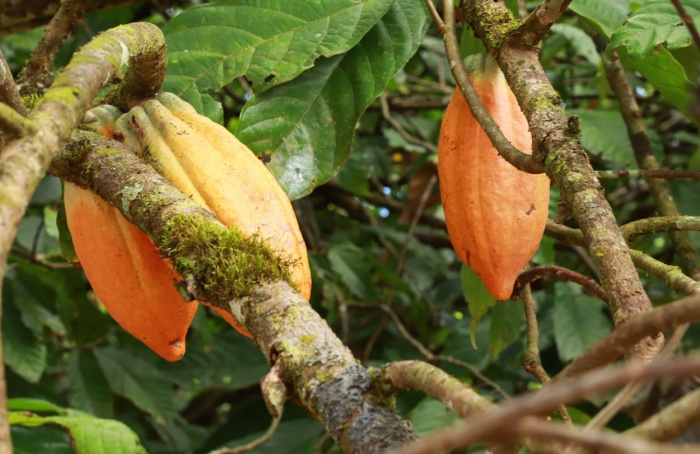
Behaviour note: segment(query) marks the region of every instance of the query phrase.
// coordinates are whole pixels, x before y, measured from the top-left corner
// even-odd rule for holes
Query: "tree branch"
[[[183,195],[121,144],[84,131],[73,133],[73,144],[54,161],[53,173],[81,185],[89,187],[118,209],[132,222],[148,234],[166,257],[171,259],[177,272],[187,279],[189,289],[199,299],[231,311],[253,336],[277,375],[310,414],[324,423],[329,433],[346,452],[382,452],[399,446],[415,437],[413,430],[393,412],[371,397],[373,383],[367,370],[360,366],[352,355],[305,299],[284,281],[270,281],[272,273],[263,275],[260,270],[246,267],[251,255],[243,256],[240,248],[221,249],[219,245],[230,244],[230,238],[240,234],[234,229],[227,229],[217,221],[213,214]],[[246,276],[253,293],[241,294],[226,286],[226,272],[215,273],[204,270],[196,275],[190,276],[181,264],[194,261],[213,262],[212,269],[227,270],[238,269],[234,274]],[[255,254],[275,254],[256,239],[242,239],[243,247],[252,248]],[[285,266],[283,261],[267,256],[263,261],[265,267]],[[110,152],[97,153],[88,151],[106,147]],[[193,252],[187,246],[191,242],[197,244]]]

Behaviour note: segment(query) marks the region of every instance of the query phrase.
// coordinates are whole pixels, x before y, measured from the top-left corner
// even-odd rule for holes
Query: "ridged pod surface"
[[[164,93],[133,108],[118,120],[114,128],[115,137],[131,148],[140,151],[140,156],[187,196],[213,211],[224,225],[237,228],[245,235],[258,235],[280,254],[293,262],[290,273],[299,293],[306,299],[310,298],[311,278],[306,249],[292,206],[286,194],[263,163],[225,128],[199,114],[188,104],[172,94]],[[228,312],[214,307],[232,326],[245,335],[251,336]]]
[[[480,276],[490,293],[499,301],[510,298],[516,278],[538,248],[548,217],[549,179],[545,174],[534,175],[519,171],[500,156],[473,115],[458,88],[454,93],[443,117],[438,148],[438,167],[441,197],[449,236],[457,255]],[[510,142],[523,153],[532,154],[532,144],[528,124],[504,76],[493,57],[469,59],[470,79],[485,107]]]
[[[173,284],[177,277],[169,263],[161,257],[155,246],[147,235],[123,217],[120,212],[91,191],[83,189],[69,182],[64,182],[64,199],[67,221],[76,253],[93,290],[116,322],[160,356],[169,361],[180,360],[186,351],[186,335],[197,308],[197,302],[185,302],[175,288]],[[84,125],[112,139],[112,128],[116,120],[122,113],[115,107],[106,105],[93,108],[85,114]]]

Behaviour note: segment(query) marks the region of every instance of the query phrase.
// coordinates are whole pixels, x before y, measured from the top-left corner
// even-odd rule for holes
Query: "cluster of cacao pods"
[[[498,300],[509,299],[518,275],[537,250],[544,231],[548,214],[549,192],[549,178],[544,174],[529,174],[518,170],[501,157],[473,115],[461,92],[456,89],[443,117],[438,148],[438,169],[441,196],[449,236],[457,255],[480,276],[489,292]],[[515,147],[528,154],[532,154],[532,143],[527,122],[504,76],[491,56],[475,56],[466,62],[470,70],[470,80],[486,109],[507,138]]]
[[[262,162],[225,128],[197,113],[193,107],[173,94],[162,93],[123,114],[113,106],[101,106],[86,113],[85,122],[106,137],[120,140],[147,162],[184,194],[211,210],[224,225],[236,228],[246,236],[258,235],[289,260],[291,276],[300,294],[306,299],[310,297],[311,279],[306,250],[292,206],[286,194]],[[185,337],[197,307],[197,302],[185,302],[172,283],[179,279],[168,260],[163,259],[148,236],[124,218],[119,211],[92,192],[66,182],[64,192],[67,221],[77,255],[93,289],[112,317],[125,329],[166,360],[177,361],[185,353]],[[250,338],[249,333],[228,311],[211,306],[238,331]]]

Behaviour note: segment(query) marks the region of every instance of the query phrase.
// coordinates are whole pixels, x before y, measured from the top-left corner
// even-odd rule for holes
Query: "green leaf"
[[[525,314],[522,302],[506,301],[498,301],[493,309],[490,330],[490,346],[492,355],[495,359],[502,351],[505,348],[521,338],[521,334],[525,325]]]
[[[627,18],[629,13],[629,4],[628,0],[608,0],[604,1],[596,0],[573,0],[569,6],[569,9],[586,19],[597,31],[606,38],[609,38],[618,27],[622,25]]]
[[[578,116],[581,122],[582,133],[581,138],[581,144],[585,150],[604,159],[615,163],[623,167],[628,167],[635,163],[633,150],[628,136],[626,127],[621,115],[618,111],[605,111],[581,110],[569,109],[566,114],[573,116]]]
[[[70,262],[79,262],[74,248],[71,235],[67,223],[65,208],[64,204],[61,204],[56,219],[56,225],[58,233],[59,244],[61,253],[66,260]]]
[[[442,403],[431,398],[423,398],[411,411],[407,416],[419,436],[424,436],[436,430],[447,427],[461,420],[461,418]]]
[[[643,77],[657,89],[666,100],[682,111],[686,110],[691,100],[692,96],[690,88],[695,85],[687,78],[684,68],[668,50],[662,47],[655,53],[638,60],[632,60],[630,63]]]
[[[159,363],[159,370],[183,386],[190,386],[194,384],[203,387],[216,387],[231,390],[242,389],[258,383],[269,369],[268,365],[264,357],[251,341],[231,329],[216,336],[212,345],[206,348],[199,337],[188,338],[187,353],[182,360],[172,363]]]
[[[606,57],[611,58],[614,51],[621,46],[625,47],[633,59],[641,59],[655,52],[664,44],[670,49],[676,49],[690,45],[692,41],[690,34],[672,3],[666,0],[648,0],[641,5],[622,26],[612,34],[611,40],[606,49]],[[696,27],[700,27],[700,0],[686,0],[681,3]]]
[[[8,411],[27,412],[40,412],[63,413],[65,409],[47,400],[30,398],[10,398],[8,400],[7,407]]]
[[[497,301],[488,291],[485,285],[479,276],[470,268],[463,263],[461,270],[461,278],[464,297],[468,305],[469,312],[472,318],[470,329],[470,337],[473,348],[477,348],[476,339],[476,333],[480,321],[486,314],[490,308],[495,306]]]
[[[271,162],[267,165],[291,199],[297,199],[311,192],[313,188],[330,180],[345,164],[353,139],[356,122],[371,102],[381,94],[386,84],[405,64],[418,48],[426,30],[428,15],[424,5],[417,6],[414,0],[397,0],[378,24],[369,31],[359,44],[347,53],[329,58],[319,58],[314,66],[292,81],[253,96],[243,109],[237,137],[257,154],[271,153]]]
[[[63,454],[74,454],[75,452],[71,444],[69,436],[63,428],[53,425],[45,425],[37,427],[29,427],[17,425],[12,425],[11,430],[12,444],[15,454],[33,454],[40,453]]]
[[[42,304],[55,299],[55,291],[38,280],[37,276],[29,274],[37,265],[23,265],[17,274],[15,279],[11,280],[12,287],[15,304],[22,314],[22,320],[25,326],[31,329],[36,337],[40,337],[43,333],[43,327],[47,327],[55,333],[65,336],[66,330],[59,316],[55,314]]]
[[[559,282],[555,286],[555,303],[553,317],[554,332],[556,344],[560,359],[564,362],[568,362],[578,357],[611,331],[611,322],[603,313],[605,303],[598,299],[581,293],[575,284]]]
[[[580,28],[567,24],[554,24],[551,29],[553,33],[563,36],[569,43],[574,50],[576,54],[584,58],[592,64],[598,66],[601,60],[600,55],[592,38]]]
[[[67,376],[69,380],[71,394],[70,401],[73,407],[86,411],[98,417],[113,418],[114,396],[104,375],[92,351],[88,350],[74,350],[69,358],[67,366]]]
[[[71,437],[76,448],[76,454],[146,454],[146,450],[141,444],[137,435],[124,424],[116,420],[100,419],[89,417],[82,417],[59,416],[46,418],[49,421],[61,425],[69,430]]]
[[[94,351],[99,364],[113,392],[130,400],[134,405],[150,414],[158,421],[168,421],[175,415],[174,397],[172,385],[162,373],[149,363],[127,352],[110,348],[101,348]]]
[[[46,347],[43,343],[39,342],[30,329],[23,324],[21,314],[13,302],[14,298],[10,290],[12,280],[6,278],[3,287],[2,343],[5,363],[15,372],[30,383],[38,383],[46,367]]]
[[[270,87],[292,79],[306,69],[311,68],[318,56],[330,57],[349,50],[381,19],[393,2],[389,0],[325,0],[322,5],[302,0],[223,0],[190,8],[170,21],[165,28],[168,47],[168,73],[163,90],[176,93],[192,104],[201,112],[204,106],[202,99],[209,90],[217,90],[243,75],[252,81],[256,92],[261,92]]]
[[[343,244],[332,246],[328,252],[328,259],[332,269],[340,278],[343,283],[353,295],[365,301],[370,301],[376,298],[376,291],[373,285],[373,268],[370,258],[365,251],[352,244]]]
[[[138,436],[124,424],[116,420],[98,419],[76,411],[68,411],[66,416],[50,416],[46,417],[26,412],[12,412],[7,416],[11,425],[38,426],[49,424],[57,424],[68,429],[76,454],[146,454],[146,450],[141,446]]]
[[[321,424],[309,418],[303,418],[282,422],[277,429],[271,439],[256,448],[253,452],[256,454],[288,454],[309,453],[316,452],[319,438],[323,432],[323,428]],[[226,446],[231,447],[239,446],[253,441],[261,437],[265,431],[249,434],[233,443],[227,443]]]

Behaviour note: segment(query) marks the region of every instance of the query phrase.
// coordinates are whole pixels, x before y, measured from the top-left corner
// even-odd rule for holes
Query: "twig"
[[[430,179],[419,201],[419,204],[413,217],[397,260],[397,264],[395,271],[395,275],[401,275],[404,267],[406,254],[411,240],[413,239],[416,227],[424,210],[429,197],[432,192],[434,187],[437,182],[437,178],[434,174]],[[374,345],[385,328],[388,321],[388,317],[386,313],[382,318],[379,325],[371,337],[368,341],[364,351],[364,358],[369,359]],[[390,308],[393,304],[394,290],[392,287],[387,298],[386,306]]]
[[[79,23],[87,7],[90,2],[78,0],[64,0],[60,2],[60,7],[47,26],[25,69],[24,75],[20,79],[21,93],[26,96],[37,92],[39,88],[43,88],[49,77],[55,61],[61,47],[65,41],[73,32]]]
[[[210,452],[209,454],[238,454],[243,452],[250,451],[270,440],[274,435],[279,426],[281,420],[281,416],[273,418],[269,427],[265,433],[258,438],[246,444],[230,448],[221,448]]]
[[[443,5],[445,18],[444,39],[446,52],[454,78],[471,111],[498,152],[511,164],[520,170],[525,172],[537,174],[544,172],[544,166],[533,157],[515,148],[503,134],[500,128],[492,118],[481,101],[469,78],[468,72],[461,57],[458,41],[455,30],[455,23],[454,2],[450,0],[444,0]]]
[[[627,432],[627,434],[641,437],[653,440],[664,441],[673,439],[683,434],[690,429],[697,426],[700,421],[700,389],[695,389],[669,405],[650,417],[642,423]]]
[[[388,97],[386,93],[383,93],[380,97],[381,110],[383,118],[391,124],[399,134],[402,137],[408,142],[417,145],[421,146],[434,153],[437,153],[437,146],[433,143],[414,136],[407,132],[398,120],[392,116],[389,106]]]
[[[528,15],[516,33],[517,36],[522,39],[523,46],[535,46],[541,41],[550,29],[553,24],[561,17],[572,0],[543,0],[533,12]]]
[[[631,319],[626,323],[617,327],[610,333],[576,359],[554,378],[554,381],[558,381],[576,376],[611,363],[625,354],[636,343],[648,336],[654,336],[663,331],[672,329],[685,324],[700,320],[700,295],[696,294],[655,308],[653,311],[641,314]]]
[[[524,286],[520,292],[520,296],[523,301],[525,310],[527,327],[527,343],[526,352],[524,360],[525,364],[525,371],[532,375],[544,385],[550,383],[551,379],[541,364],[539,345],[539,331],[535,304],[529,284]],[[557,410],[563,422],[567,424],[572,424],[568,411],[564,405],[560,405]]]
[[[696,48],[700,49],[700,37],[691,17],[687,13],[680,0],[671,0],[671,2],[677,10],[681,18],[688,29],[692,37],[695,44]]]
[[[645,234],[653,234],[665,232],[690,231],[700,231],[700,216],[685,216],[675,215],[673,216],[666,216],[643,219],[630,222],[620,227],[624,238],[629,242],[633,241],[636,237]]]
[[[591,293],[605,302],[607,302],[607,297],[603,288],[594,280],[586,276],[566,268],[555,265],[544,265],[531,268],[522,272],[518,277],[515,284],[513,293],[518,294],[527,285],[545,276],[554,276],[558,279],[573,282],[582,286]]]
[[[467,446],[479,442],[502,441],[510,430],[519,428],[523,420],[530,416],[548,413],[561,403],[571,403],[592,395],[602,393],[635,380],[651,381],[662,377],[675,378],[686,377],[700,373],[700,356],[694,355],[674,361],[667,360],[659,363],[644,365],[636,362],[613,368],[589,373],[576,379],[552,384],[538,391],[514,399],[493,410],[468,419],[449,428],[437,432],[397,451],[400,454],[429,454]]]
[[[488,378],[472,365],[463,361],[451,357],[434,354],[417,339],[410,334],[401,321],[396,313],[390,308],[383,305],[378,307],[386,312],[391,318],[401,335],[412,345],[429,361],[442,361],[457,365],[466,369],[478,379],[493,389],[505,399],[511,398],[499,385]]]
[[[595,173],[596,177],[600,179],[612,179],[633,178],[656,179],[663,179],[668,180],[685,178],[692,179],[700,179],[700,171],[681,170],[677,171],[671,170],[597,170]]]
[[[75,267],[72,263],[62,262],[52,262],[48,260],[41,254],[34,254],[30,251],[22,247],[16,245],[12,245],[11,252],[19,255],[28,259],[32,262],[40,265],[48,269],[57,270],[70,269],[74,269]]]

